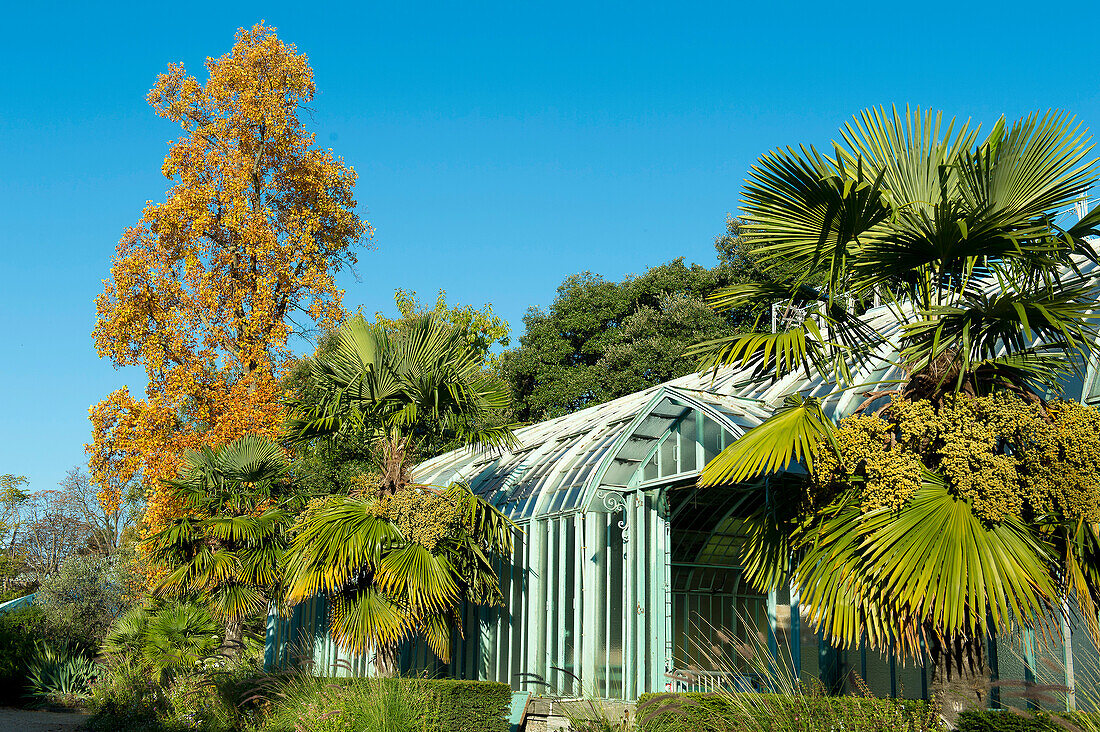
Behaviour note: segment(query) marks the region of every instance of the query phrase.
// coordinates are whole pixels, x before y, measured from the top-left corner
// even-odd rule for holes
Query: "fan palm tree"
[[[509,400],[508,386],[485,371],[482,354],[471,347],[463,332],[429,313],[403,322],[393,333],[354,317],[340,328],[333,348],[312,359],[306,383],[288,402],[287,439],[301,447],[332,439],[359,439],[372,446],[373,473],[369,484],[315,502],[300,516],[285,565],[287,597],[292,605],[320,593],[330,598],[332,633],[339,645],[357,654],[374,648],[381,674],[396,672],[396,650],[402,641],[418,634],[440,658],[448,658],[459,603],[498,604],[501,599],[494,561],[510,558],[515,525],[496,509],[459,484],[444,486],[416,485],[408,471],[417,447],[466,446],[489,449],[512,443],[511,426],[501,424],[500,415]]]
[[[272,593],[277,590],[278,565],[284,546],[283,531],[290,519],[284,505],[284,481],[288,468],[282,447],[262,436],[246,436],[218,448],[207,447],[187,454],[180,477],[169,484],[183,504],[183,515],[144,542],[153,563],[166,569],[153,588],[156,592],[169,597],[200,597],[214,618],[225,624],[224,649],[231,653],[240,648],[244,620],[265,610]]]
[[[982,395],[1005,390],[1041,401],[1070,374],[1082,371],[1098,335],[1094,324],[1096,252],[1085,237],[1096,235],[1100,211],[1088,213],[1071,226],[1059,226],[1061,212],[1085,195],[1097,178],[1090,143],[1072,119],[1061,113],[1030,116],[1009,126],[1001,119],[986,137],[968,124],[943,123],[939,113],[867,111],[845,126],[830,156],[806,146],[768,152],[751,169],[742,204],[743,234],[759,257],[762,281],[733,285],[714,294],[715,308],[757,307],[755,331],[698,346],[705,366],[736,365],[773,380],[801,370],[818,394],[833,388],[829,398],[793,392],[775,415],[706,465],[699,482],[710,486],[739,484],[801,465],[811,470],[835,431],[827,409],[843,393],[863,392],[869,401],[887,394],[937,403],[955,393]],[[1015,516],[994,525],[979,519],[934,470],[925,470],[924,487],[899,510],[864,511],[849,491],[810,512],[797,492],[774,490],[755,514],[744,560],[752,580],[765,589],[793,580],[811,619],[830,641],[842,647],[861,641],[917,656],[921,643],[943,650],[958,672],[987,633],[1034,626],[1071,591],[1093,617],[1099,594],[1096,527],[1049,516],[1029,523]],[[782,327],[766,331],[760,325],[774,312]],[[886,384],[880,379],[883,372],[899,374]]]
[[[320,594],[330,599],[330,630],[335,641],[350,653],[376,652],[376,667],[381,675],[395,674],[399,644],[420,635],[439,658],[449,661],[452,637],[461,604],[499,605],[503,600],[494,563],[511,559],[514,524],[496,509],[457,483],[444,488],[420,485],[402,485],[396,494],[373,493],[330,496],[312,505],[301,517],[298,531],[285,559],[287,599],[293,605]]]
[[[135,661],[161,681],[172,674],[190,669],[217,651],[218,626],[205,607],[189,602],[158,607],[134,607],[119,617],[108,631],[101,652],[109,658],[124,662]]]
[[[297,444],[348,434],[374,443],[381,439],[431,447],[472,445],[491,449],[511,442],[511,427],[500,423],[500,412],[509,404],[508,385],[485,371],[483,354],[469,344],[464,332],[430,313],[410,319],[391,333],[357,315],[343,324],[337,333],[334,348],[311,359],[305,385],[287,400],[289,416],[286,424],[288,441]]]

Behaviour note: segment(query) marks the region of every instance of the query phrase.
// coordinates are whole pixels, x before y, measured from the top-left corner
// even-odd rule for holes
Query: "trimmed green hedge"
[[[1055,715],[1045,712],[1017,712],[1010,710],[999,710],[987,711],[969,710],[961,713],[957,721],[957,729],[961,732],[1064,732],[1075,728],[1083,730],[1097,729],[1100,724],[1100,715],[1076,713],[1060,713]],[[1069,722],[1071,726],[1067,726],[1064,722]]]
[[[488,681],[473,681],[441,679],[426,681],[436,704],[430,719],[431,728],[444,732],[508,732],[510,728],[508,721],[512,695],[510,687],[506,684]]]
[[[510,732],[508,721],[512,695],[510,687],[506,684],[496,682],[447,679],[411,679],[407,681],[426,687],[430,698],[427,723],[424,728],[429,732]],[[365,680],[355,678],[332,678],[324,680],[330,683],[334,681],[352,686]],[[406,680],[397,679],[394,683],[402,683]]]
[[[641,732],[725,732],[729,730],[773,730],[777,732],[811,732],[843,729],[849,732],[926,732],[939,729],[936,715],[926,701],[863,698],[847,696],[807,696],[795,697],[773,694],[737,694],[741,704],[732,703],[728,695],[713,693],[683,693],[679,694],[646,694],[639,698],[637,711],[638,727]]]

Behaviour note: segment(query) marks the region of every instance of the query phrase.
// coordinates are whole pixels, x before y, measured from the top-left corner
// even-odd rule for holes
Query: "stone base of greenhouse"
[[[698,472],[725,446],[762,421],[785,386],[759,387],[725,371],[714,378],[695,375],[518,431],[519,446],[500,455],[457,450],[419,465],[414,479],[434,486],[460,481],[504,511],[523,529],[511,561],[498,567],[506,605],[499,608],[465,608],[450,664],[443,665],[420,643],[409,643],[402,655],[404,669],[468,679],[494,680],[540,694],[633,700],[645,692],[763,688],[767,684],[727,642],[721,665],[703,659],[723,638],[758,648],[805,680],[819,679],[826,689],[869,692],[880,697],[927,698],[931,671],[909,659],[906,663],[862,648],[830,649],[801,619],[796,591],[757,593],[745,582],[737,564],[745,514],[753,491],[767,491],[766,483],[740,489],[696,487]],[[1080,621],[1054,622],[1045,637],[1000,638],[986,644],[994,679],[1059,685],[1077,691],[1077,699],[1096,699],[1097,651]],[[318,597],[297,607],[289,619],[269,618],[266,662],[274,670],[304,663],[321,675],[370,674],[371,658],[344,655],[329,639],[326,602]],[[1018,686],[994,686],[993,696],[1015,694]],[[1074,693],[1062,693],[1058,703],[1075,704]],[[846,404],[835,402],[831,408],[843,414]]]

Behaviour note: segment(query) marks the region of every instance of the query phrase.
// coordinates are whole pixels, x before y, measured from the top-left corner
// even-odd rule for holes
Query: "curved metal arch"
[[[692,396],[684,391],[671,386],[662,386],[638,413],[618,437],[586,483],[583,496],[578,503],[583,511],[591,511],[597,498],[597,492],[610,491],[625,493],[635,493],[637,489],[615,491],[614,487],[604,486],[602,482],[606,473],[626,443],[637,431],[640,426],[654,411],[665,398],[669,398],[687,408],[697,411],[710,418],[737,438],[742,437],[747,430],[720,410]],[[644,461],[638,463],[637,469],[642,469]]]

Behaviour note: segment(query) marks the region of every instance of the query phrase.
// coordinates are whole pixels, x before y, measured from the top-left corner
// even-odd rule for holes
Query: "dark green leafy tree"
[[[558,295],[548,310],[533,308],[524,317],[526,329],[518,348],[503,353],[501,369],[511,385],[518,421],[535,422],[601,403],[692,372],[698,360],[686,352],[693,344],[737,333],[748,312],[713,312],[704,299],[718,288],[742,280],[757,268],[738,234],[738,221],[730,219],[727,232],[717,240],[720,263],[714,268],[685,264],[682,258],[614,283],[587,271],[567,278],[558,289]]]
[[[1085,237],[1097,235],[1100,209],[1067,226],[1060,215],[1097,180],[1091,145],[1071,118],[1059,113],[1035,114],[1009,126],[1002,120],[984,138],[971,125],[942,124],[939,114],[870,110],[845,127],[830,156],[806,146],[768,152],[753,168],[743,197],[742,230],[767,278],[730,285],[711,299],[719,311],[762,303],[806,316],[787,319],[775,333],[762,318],[753,330],[704,343],[705,364],[753,367],[762,378],[776,379],[799,369],[839,390],[858,389],[870,399],[897,399],[878,432],[860,432],[871,456],[911,443],[909,454],[846,464],[835,429],[815,398],[795,393],[783,409],[705,466],[703,485],[735,485],[802,463],[820,481],[823,463],[846,477],[829,492],[807,495],[805,481],[768,492],[772,500],[755,514],[744,560],[752,580],[763,589],[794,579],[814,626],[841,648],[865,638],[874,646],[916,655],[922,643],[932,651],[937,686],[963,689],[984,669],[983,637],[1019,626],[1036,628],[1071,599],[1093,618],[1100,593],[1100,542],[1094,522],[1057,507],[1040,514],[1025,508],[994,516],[980,510],[989,497],[969,490],[972,475],[995,469],[1027,478],[1023,442],[993,440],[993,426],[973,414],[947,421],[945,409],[960,409],[958,399],[1006,395],[1035,406],[1035,418],[1052,419],[1043,400],[1082,369],[1096,340],[1094,276],[1084,273],[1097,255]],[[903,500],[867,503],[865,489],[890,470],[897,485],[911,466]],[[903,376],[898,383],[877,383],[865,369],[884,353],[896,353]],[[918,407],[927,411],[925,422],[950,425],[916,441],[899,414]],[[964,459],[951,446],[959,427],[990,439]],[[871,328],[862,314],[880,303],[887,324]]]

